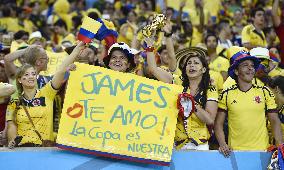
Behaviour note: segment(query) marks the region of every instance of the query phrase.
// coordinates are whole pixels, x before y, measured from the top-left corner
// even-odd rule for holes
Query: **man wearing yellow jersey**
[[[61,19],[60,19],[54,23],[54,29],[55,33],[56,33],[61,36],[58,37],[58,45],[60,45],[65,41],[69,41],[74,44],[76,40],[75,36],[71,33],[70,34],[67,30],[67,24]]]
[[[242,31],[242,42],[243,46],[250,50],[251,49],[257,47],[266,47],[267,45],[266,39],[263,31],[264,25],[264,10],[261,8],[254,8],[251,13],[251,17],[253,21],[253,24],[250,24],[244,27]]]
[[[218,39],[216,35],[212,34],[208,34],[205,38],[205,43],[207,47],[209,58],[209,66],[210,70],[213,70],[222,74],[223,80],[226,80],[228,76],[227,71],[229,67],[229,60],[221,56],[218,56],[216,51],[217,45],[217,39]]]
[[[214,127],[216,136],[219,143],[219,151],[225,156],[229,156],[232,149],[235,150],[266,150],[269,144],[268,141],[268,134],[266,126],[266,114],[271,123],[274,136],[277,144],[279,144],[283,142],[282,138],[281,123],[278,117],[276,107],[277,109],[273,93],[265,86],[253,85],[252,81],[255,75],[255,72],[259,65],[259,61],[256,57],[248,55],[250,53],[243,53],[238,56],[230,67],[228,71],[229,76],[236,80],[237,84],[232,86],[232,87],[222,91],[218,106],[219,108]],[[226,143],[223,128],[223,126],[226,114],[228,115],[228,123],[229,131],[228,144]]]

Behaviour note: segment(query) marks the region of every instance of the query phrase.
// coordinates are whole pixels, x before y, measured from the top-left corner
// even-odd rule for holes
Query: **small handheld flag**
[[[102,25],[103,24],[87,16],[85,16],[83,20],[83,22],[79,31],[78,37],[77,35],[78,40],[80,40],[86,43],[88,43],[92,41],[92,39],[94,39],[98,30],[99,30]]]

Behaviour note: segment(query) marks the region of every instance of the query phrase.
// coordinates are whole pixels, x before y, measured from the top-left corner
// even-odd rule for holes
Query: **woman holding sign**
[[[177,103],[179,111],[175,140],[176,148],[186,150],[209,150],[208,140],[210,136],[210,132],[207,127],[213,125],[217,110],[218,94],[216,89],[210,82],[210,78],[208,65],[205,58],[207,53],[204,49],[196,47],[190,47],[177,52],[177,62],[178,66],[181,71],[182,85],[184,88],[183,93],[179,95]]]
[[[64,75],[69,65],[73,63],[80,52],[84,47],[84,43],[80,42],[75,48],[68,58],[67,56],[60,67],[59,67],[51,81],[45,86],[38,90],[37,87],[36,78],[37,74],[35,69],[33,66],[26,64],[22,66],[19,70],[16,75],[16,82],[19,95],[19,100],[12,102],[8,105],[7,112],[8,134],[9,147],[12,148],[18,145],[21,146],[33,147],[34,146],[50,146],[54,143],[53,128],[53,101],[58,89],[59,89],[62,84],[64,79]]]

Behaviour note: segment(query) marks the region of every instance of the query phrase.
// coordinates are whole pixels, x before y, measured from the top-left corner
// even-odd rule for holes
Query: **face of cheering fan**
[[[188,61],[186,67],[186,73],[189,79],[193,79],[197,78],[202,77],[205,72],[206,72],[206,68],[203,65],[200,59],[198,58],[200,57],[191,57]]]
[[[127,56],[123,53],[123,52],[119,50],[116,50],[112,52],[109,63],[109,67],[113,70],[115,71],[126,72],[126,71],[130,66],[130,62],[129,64]]]
[[[251,60],[244,60],[246,61],[242,61],[237,68],[236,70],[235,68],[235,73],[238,77],[239,80],[249,83],[252,81],[255,75],[255,71],[254,62]]]
[[[36,85],[37,81],[36,75],[37,77],[36,70],[32,67],[31,67],[27,69],[24,73],[18,80],[21,85],[22,83],[22,86],[29,89],[33,89]]]

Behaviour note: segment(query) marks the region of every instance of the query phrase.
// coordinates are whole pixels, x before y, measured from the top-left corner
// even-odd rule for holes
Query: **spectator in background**
[[[216,136],[220,145],[219,150],[225,157],[229,156],[232,150],[265,150],[268,148],[269,144],[268,134],[266,126],[266,115],[271,123],[274,136],[277,144],[281,144],[283,141],[280,121],[276,110],[277,106],[275,102],[273,93],[265,86],[258,86],[251,84],[260,62],[256,57],[248,55],[250,53],[238,52],[238,56],[231,65],[228,72],[230,77],[231,77],[235,80],[237,84],[228,89],[224,89],[220,96],[218,105],[219,109],[214,126]],[[228,115],[228,124],[229,130],[228,145],[225,141],[223,126],[226,115]],[[250,122],[254,121],[254,123]]]
[[[32,33],[31,33],[27,42],[29,45],[38,45],[42,47],[43,48],[47,47],[46,46],[46,41],[44,37],[42,36],[41,32],[37,31],[36,31]]]
[[[265,25],[264,18],[265,13],[264,9],[260,8],[254,8],[251,12],[250,17],[252,18],[253,22],[253,23],[248,25],[243,28],[242,33],[242,45],[249,50],[256,47],[267,47],[267,42],[264,34],[263,29]]]
[[[241,39],[242,41],[241,33],[243,29],[244,25],[243,16],[242,10],[240,9],[236,9],[234,13],[233,20],[232,32],[233,34],[233,45],[238,46],[242,46],[242,42]]]
[[[269,26],[269,27],[264,28],[263,32],[264,32],[266,39],[267,43],[267,47],[270,47],[277,46],[277,44],[276,40],[277,36],[275,31],[273,27]]]
[[[136,22],[137,18],[137,13],[136,15],[135,11],[129,11],[127,15],[127,22],[123,24],[120,28],[118,40],[118,42],[124,42],[129,45],[131,45],[131,42],[133,38],[133,36],[137,34],[138,27]]]
[[[231,29],[230,24],[228,20],[223,20],[218,23],[218,30],[219,34],[218,45],[226,49],[230,48],[232,45],[231,39],[230,41],[232,35],[231,34]]]
[[[274,93],[276,102],[278,107],[277,106],[278,114],[279,118],[281,122],[282,132],[284,131],[284,76],[279,76],[272,78],[269,82],[269,86],[270,88],[273,92]]]
[[[279,0],[274,0],[272,8],[272,13],[273,25],[275,29],[276,33],[279,38],[280,42],[280,50],[281,62],[280,67],[284,68],[284,9],[282,6],[281,9],[281,14],[279,17],[278,12],[279,4]]]
[[[210,61],[209,62],[209,66],[210,70],[213,70],[217,72],[221,73],[224,81],[227,79],[228,75],[227,71],[229,67],[229,60],[221,56],[218,56],[216,49],[217,49],[217,45],[218,39],[216,35],[212,34],[208,34],[205,38],[205,44],[207,48]]]
[[[54,32],[58,34],[59,35],[58,40],[58,45],[60,45],[65,41],[69,41],[74,44],[75,42],[75,37],[71,32],[70,34],[67,30],[67,26],[64,20],[61,19],[57,20],[54,24]]]

